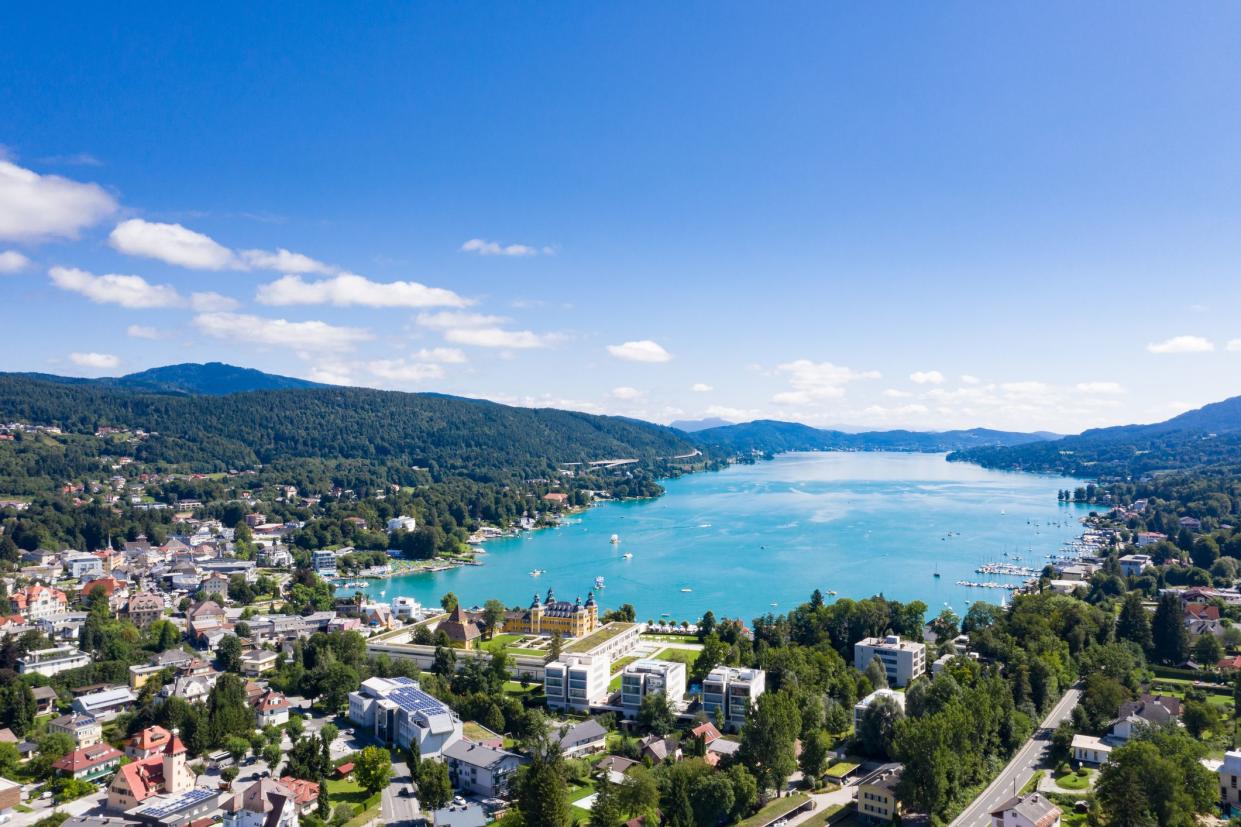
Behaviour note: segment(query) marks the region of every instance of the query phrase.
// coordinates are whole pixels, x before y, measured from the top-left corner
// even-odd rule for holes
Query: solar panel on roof
[[[140,811],[139,814],[154,819],[161,819],[179,810],[207,799],[215,794],[213,790],[200,788],[189,791],[174,801],[155,807],[150,807]]]

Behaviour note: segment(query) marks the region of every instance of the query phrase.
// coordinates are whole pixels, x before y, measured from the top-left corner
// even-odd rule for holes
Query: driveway
[[[392,779],[382,793],[381,804],[381,814],[383,822],[389,827],[407,827],[420,819],[420,809],[418,799],[413,795],[403,795],[413,787],[412,773],[408,765],[399,761],[392,764]]]

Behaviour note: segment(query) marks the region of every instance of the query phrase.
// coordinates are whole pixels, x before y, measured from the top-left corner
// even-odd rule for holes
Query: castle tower
[[[162,758],[162,764],[164,783],[164,792],[169,793],[186,792],[194,787],[194,775],[186,763],[187,749],[175,731],[164,751]]]

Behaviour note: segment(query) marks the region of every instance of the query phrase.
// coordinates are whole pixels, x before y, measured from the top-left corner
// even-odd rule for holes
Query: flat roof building
[[[744,722],[750,708],[765,691],[765,670],[719,666],[712,670],[703,681],[703,709],[710,716],[715,717],[718,711],[724,726],[731,729],[739,729]]]
[[[607,697],[610,674],[610,659],[605,656],[565,653],[559,660],[546,664],[544,674],[544,687],[547,707],[558,710],[569,709],[580,712],[587,712],[592,704],[601,702]]]
[[[682,662],[644,659],[629,664],[623,669],[621,685],[621,704],[627,717],[635,717],[644,696],[661,691],[670,702],[678,702],[682,700],[686,689],[686,668]]]
[[[898,635],[889,635],[883,638],[873,637],[864,639],[855,644],[855,668],[864,673],[874,657],[879,658],[885,669],[889,686],[898,687],[905,687],[914,679],[925,673],[926,669],[925,644],[904,640]]]

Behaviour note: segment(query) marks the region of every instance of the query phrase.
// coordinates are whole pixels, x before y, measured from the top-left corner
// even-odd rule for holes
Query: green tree
[[[22,680],[11,681],[6,690],[0,692],[0,697],[4,702],[0,714],[6,726],[17,736],[25,736],[33,727],[37,710],[37,704],[31,687]]]
[[[799,766],[805,778],[810,782],[812,787],[818,787],[819,780],[827,768],[832,746],[831,738],[824,730],[815,730],[802,740],[802,751],[799,757]]]
[[[248,703],[242,679],[237,675],[225,673],[218,678],[207,699],[207,715],[209,743],[213,745],[222,743],[230,734],[246,738],[254,729],[254,715]]]
[[[329,710],[338,710],[344,707],[348,699],[348,694],[357,689],[360,684],[360,678],[358,672],[353,668],[343,663],[335,662],[327,665],[318,683],[321,701]]]
[[[363,749],[359,754],[355,762],[354,774],[357,781],[369,794],[373,795],[386,787],[392,777],[392,757],[386,749],[374,745]]]
[[[886,669],[881,659],[876,655],[869,662],[865,671],[865,675],[874,689],[881,689],[888,688],[888,682]]]
[[[484,604],[482,615],[482,619],[485,625],[488,639],[493,638],[496,632],[503,627],[507,609],[501,600],[491,599]]]
[[[661,692],[649,692],[641,700],[637,718],[639,727],[645,731],[663,736],[673,731],[675,727],[675,718],[668,698]]]
[[[232,634],[221,637],[216,649],[216,660],[221,671],[239,673],[241,668],[242,645],[239,638]]]
[[[234,735],[226,737],[223,741],[223,747],[227,751],[234,762],[240,761],[246,755],[250,748],[250,742],[245,738]]]
[[[1205,752],[1204,747],[1183,732],[1164,730],[1133,740],[1113,750],[1107,763],[1102,767],[1096,787],[1096,800],[1100,810],[1108,815],[1108,827],[1146,827],[1153,825],[1172,827],[1191,827],[1197,823],[1196,815],[1208,812],[1214,808],[1218,794],[1215,776],[1198,762]]]
[[[424,810],[431,811],[443,808],[451,801],[453,790],[447,766],[441,762],[428,760],[419,763],[416,772],[416,780],[419,799]]]
[[[455,593],[450,591],[443,595],[440,602],[442,609],[446,612],[451,612],[458,607],[459,601]]]
[[[1151,624],[1148,613],[1142,604],[1142,596],[1140,592],[1133,591],[1126,594],[1117,620],[1116,631],[1117,637],[1137,643],[1144,651],[1150,651],[1152,644]]]
[[[646,818],[653,821],[658,811],[660,802],[660,790],[658,782],[653,773],[640,765],[633,768],[626,774],[620,790],[620,799],[622,810],[632,818]]]
[[[545,723],[541,722],[523,746],[531,761],[520,769],[516,781],[516,806],[525,824],[543,827],[566,827],[572,820],[569,809],[565,772],[559,746],[551,737]]]
[[[1212,667],[1216,665],[1223,656],[1224,652],[1218,638],[1208,632],[1199,636],[1193,647],[1193,654],[1196,661],[1203,666]]]
[[[876,758],[892,758],[897,723],[903,718],[904,714],[896,700],[889,696],[881,695],[870,703],[863,714],[857,736],[865,753]]]
[[[1187,659],[1189,651],[1188,633],[1183,621],[1179,598],[1174,592],[1168,591],[1161,597],[1152,624],[1153,649],[1155,658],[1164,663],[1180,663]]]
[[[794,746],[801,724],[796,700],[785,689],[761,694],[741,730],[740,760],[754,776],[759,785],[761,798],[766,790],[774,789],[778,795],[786,780],[796,769]]]
[[[622,827],[626,820],[621,804],[620,786],[604,778],[596,787],[596,796],[590,811],[589,823],[590,827]]]

